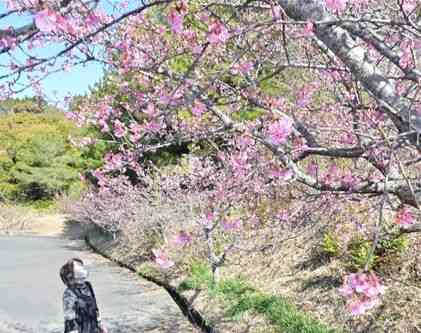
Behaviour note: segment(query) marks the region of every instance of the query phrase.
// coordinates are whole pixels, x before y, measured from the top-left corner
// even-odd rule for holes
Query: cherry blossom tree
[[[13,15],[30,15],[31,23],[1,29],[0,49],[3,81],[1,92],[3,99],[30,86],[41,90],[41,79],[58,71],[88,62],[101,62],[108,70],[109,93],[86,98],[76,111],[68,115],[77,122],[97,127],[116,148],[105,157],[105,166],[93,172],[101,186],[106,186],[109,178],[119,174],[136,174],[140,179],[155,169],[148,162],[148,155],[175,147],[198,147],[199,152],[185,168],[187,188],[207,194],[206,204],[199,207],[213,267],[218,266],[237,243],[230,241],[219,258],[211,251],[213,239],[222,233],[240,232],[251,225],[265,225],[264,221],[287,220],[299,216],[316,216],[319,210],[333,214],[341,207],[363,202],[376,221],[372,228],[372,253],[376,249],[387,224],[396,225],[400,232],[420,232],[421,172],[421,127],[419,54],[421,46],[420,9],[417,0],[320,0],[158,1],[119,1],[110,15],[102,1],[66,0],[60,1],[8,0],[8,11],[0,15],[1,20]],[[350,303],[350,310],[357,315],[373,306],[383,289],[374,273],[361,272],[346,278],[342,293],[356,300]],[[288,206],[260,214],[259,208],[265,200],[277,201],[288,192]],[[36,51],[48,45],[56,45],[47,56],[38,56]],[[172,265],[164,252],[156,250],[158,260]]]

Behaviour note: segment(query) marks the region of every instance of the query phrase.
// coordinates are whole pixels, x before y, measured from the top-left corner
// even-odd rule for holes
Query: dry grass
[[[0,234],[27,234],[47,236],[61,236],[64,230],[66,218],[65,215],[38,211],[31,208],[13,205],[1,204],[0,207]]]
[[[24,207],[15,206],[11,205],[4,204],[0,204],[0,233],[7,234],[25,231],[33,218],[35,214],[32,210]]]
[[[315,250],[319,245],[322,239],[322,235],[316,233],[312,235],[304,235],[292,241],[284,243],[281,249],[272,253],[257,253],[232,259],[232,265],[227,266],[223,274],[227,276],[235,276],[239,275],[252,282],[255,287],[270,294],[285,296],[301,309],[313,317],[337,329],[355,333],[378,333],[382,332],[411,333],[421,332],[421,312],[414,310],[419,308],[421,304],[421,270],[420,245],[421,237],[417,235],[411,236],[411,245],[408,251],[404,254],[404,260],[395,263],[395,267],[387,272],[383,272],[381,277],[388,288],[381,305],[366,315],[358,317],[352,317],[346,309],[343,298],[338,294],[337,289],[342,284],[342,278],[345,273],[346,262],[340,259],[330,260],[321,256]]]
[[[225,278],[240,276],[251,283],[257,289],[268,294],[285,297],[309,316],[341,331],[357,333],[384,333],[388,332],[407,333],[421,332],[421,314],[417,310],[421,304],[421,237],[417,235],[410,236],[411,246],[404,254],[404,260],[396,261],[393,268],[381,274],[381,278],[388,288],[381,305],[366,315],[356,318],[351,316],[346,309],[344,300],[337,291],[346,272],[345,258],[330,259],[320,255],[320,246],[326,226],[322,225],[308,230],[297,237],[284,242],[278,247],[259,252],[237,254],[229,257],[227,264],[219,274]],[[238,320],[225,317],[220,301],[216,298],[208,297],[204,292],[194,302],[195,307],[222,332],[243,333],[270,333],[279,332],[260,315],[247,313]],[[136,258],[133,254],[143,252],[136,250],[138,244],[133,237],[129,240],[134,243],[120,248],[119,256],[131,261],[140,260],[140,255]],[[358,232],[351,227],[343,226],[341,232],[352,238]]]
[[[247,253],[229,253],[225,267],[221,269],[220,276],[225,278],[240,276],[251,283],[253,287],[267,294],[286,297],[301,310],[313,318],[341,331],[360,333],[371,332],[377,333],[384,332],[410,333],[421,332],[421,315],[417,310],[421,302],[421,260],[419,255],[421,248],[421,238],[417,235],[411,236],[411,244],[402,261],[395,261],[385,270],[379,273],[382,280],[388,288],[381,305],[366,315],[357,318],[351,317],[345,306],[344,300],[337,291],[348,268],[346,256],[330,259],[320,254],[321,243],[327,230],[338,237],[345,248],[353,238],[358,236],[370,237],[372,226],[377,217],[362,202],[358,207],[353,203],[340,205],[336,211],[329,214],[321,210],[316,210],[309,222],[290,228],[269,228],[273,233],[263,233],[263,237],[256,237],[256,233],[241,236],[239,245],[252,244],[256,249],[273,242],[273,247],[265,247],[264,250]],[[185,205],[180,204],[175,207],[142,207],[136,206],[138,213],[131,223],[127,223],[121,228],[120,241],[117,246],[119,258],[132,263],[151,259],[150,249],[167,243],[165,250],[175,262],[183,264],[178,266],[175,278],[171,272],[174,283],[185,275],[191,262],[207,260],[203,238],[192,238],[203,243],[186,248],[182,251],[171,244],[171,237],[179,228],[198,235],[197,227],[188,221],[193,217]],[[247,333],[278,332],[265,321],[262,316],[246,314],[238,321],[225,318],[218,300],[207,297],[203,293],[193,304],[200,311],[223,332]],[[360,224],[364,225],[366,231],[359,230],[360,226],[350,221],[349,216],[357,216]],[[161,225],[159,235],[144,232]],[[89,215],[89,210],[83,210]],[[386,214],[386,219],[391,218]]]

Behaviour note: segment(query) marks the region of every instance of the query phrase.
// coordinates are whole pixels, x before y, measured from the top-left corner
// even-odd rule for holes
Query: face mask
[[[75,262],[74,265],[74,282],[77,284],[83,284],[87,279],[89,274],[88,273],[88,272],[83,265],[77,262]]]

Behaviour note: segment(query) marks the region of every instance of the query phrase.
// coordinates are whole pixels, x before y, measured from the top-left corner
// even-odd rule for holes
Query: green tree
[[[70,138],[77,140],[89,134],[89,130],[77,128],[74,124],[67,120],[62,112],[50,111],[38,113],[25,112],[13,113],[7,113],[0,116],[0,192],[4,198],[20,201],[50,199],[56,194],[71,191],[78,191],[81,187],[80,175],[86,170],[101,166],[101,154],[95,150],[101,150],[102,145],[98,143],[95,147],[79,149],[72,144]]]
[[[4,101],[0,101],[0,112],[12,112],[16,113],[23,112],[38,113],[48,111],[52,111],[56,108],[48,105],[42,98],[36,97],[25,97],[23,98],[14,98],[8,99]]]

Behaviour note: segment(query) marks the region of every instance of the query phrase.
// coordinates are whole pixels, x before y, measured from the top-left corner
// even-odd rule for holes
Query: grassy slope
[[[263,316],[273,332],[286,333],[332,333],[339,332],[312,318],[303,312],[298,310],[293,304],[283,297],[272,295],[258,291],[245,281],[239,278],[229,278],[213,283],[209,269],[205,266],[200,264],[192,265],[191,272],[191,276],[182,282],[179,287],[179,291],[195,290],[204,289],[209,298],[217,298],[221,303],[225,313],[224,316],[226,320],[232,321],[235,326],[235,321],[240,320],[246,314],[250,314]]]

